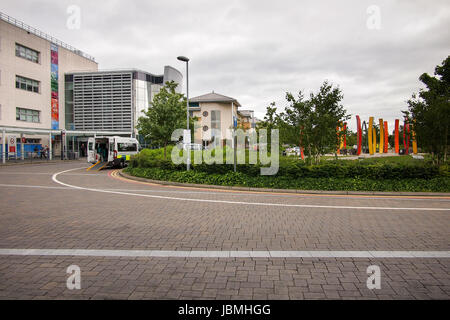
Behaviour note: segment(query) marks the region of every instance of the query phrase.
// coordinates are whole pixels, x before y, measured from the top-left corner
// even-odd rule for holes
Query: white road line
[[[425,208],[415,207],[411,208],[389,207],[372,207],[350,206],[313,205],[289,204],[271,203],[249,202],[206,199],[201,199],[183,198],[163,196],[132,193],[106,190],[102,189],[87,188],[68,184],[62,182],[57,179],[57,176],[64,173],[81,169],[79,168],[73,168],[56,173],[51,177],[54,182],[64,186],[76,189],[97,192],[132,196],[161,199],[181,201],[199,202],[208,203],[216,203],[245,205],[262,206],[287,207],[308,208],[317,208],[340,209],[374,210],[397,210],[420,211],[450,211],[450,208]]]
[[[183,194],[206,195],[214,195],[237,196],[245,196],[264,197],[297,198],[318,199],[318,196],[310,196],[302,194],[292,194],[294,195],[278,194],[251,193],[239,192],[226,193],[218,191],[217,192],[203,191],[190,191],[168,190],[137,189],[122,189],[106,188],[105,191],[122,191],[133,192],[156,193],[168,193]],[[340,196],[327,195],[327,198],[344,199],[384,200],[403,201],[421,201],[444,202],[450,202],[450,200],[443,199],[421,198],[404,198],[376,197],[364,197],[364,198],[348,196],[344,197]],[[8,184],[0,184],[0,187],[28,188],[57,189],[73,189],[68,187],[57,187],[38,185],[30,185]],[[73,176],[77,174],[65,174],[68,176]],[[90,174],[79,174],[80,175],[92,175]],[[101,175],[99,174],[91,174],[94,175]]]
[[[22,256],[79,256],[102,257],[157,257],[180,258],[368,258],[372,259],[377,258],[450,258],[450,251],[350,251],[254,251],[199,251],[191,250],[187,251],[167,250],[106,250],[84,249],[0,249],[0,256],[7,256],[11,255]]]
[[[31,172],[0,172],[0,175],[52,175],[55,173],[53,172],[43,173]],[[103,176],[107,177],[107,175],[103,174],[85,173],[71,173],[73,174],[68,174],[66,175],[73,176]]]
[[[62,189],[67,190],[72,188],[64,187],[48,186],[30,185],[23,185],[5,184],[0,184],[0,187],[4,187],[21,188],[27,188],[46,189]]]

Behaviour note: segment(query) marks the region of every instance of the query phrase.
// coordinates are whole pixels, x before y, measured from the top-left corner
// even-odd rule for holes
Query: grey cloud
[[[447,0],[421,1],[358,1],[259,1],[255,0],[241,1],[137,1],[95,1],[73,0],[54,1],[44,0],[17,2],[10,0],[3,0],[0,9],[8,14],[49,33],[96,57],[101,69],[133,67],[161,74],[164,65],[170,64],[184,73],[184,65],[176,60],[176,55],[190,56],[190,96],[199,95],[213,90],[237,98],[244,108],[254,109],[258,117],[263,118],[266,106],[274,100],[281,110],[285,104],[285,92],[316,91],[325,78],[341,87],[344,93],[344,104],[352,115],[359,114],[365,119],[372,115],[390,121],[390,125],[406,106],[405,102],[420,86],[418,78],[422,72],[432,73],[436,64],[440,64],[450,52],[449,30],[450,26],[450,5]],[[73,4],[80,6],[82,15],[82,26],[80,30],[69,30],[65,27],[67,7]],[[367,30],[366,23],[368,17],[366,10],[371,5],[378,5],[381,10],[381,30]],[[355,128],[354,117],[350,122],[350,128]]]

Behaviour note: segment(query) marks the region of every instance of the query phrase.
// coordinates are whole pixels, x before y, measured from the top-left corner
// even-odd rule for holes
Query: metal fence
[[[19,153],[13,153],[5,152],[5,160],[6,164],[17,163],[29,163],[46,162],[50,161],[50,156],[49,151],[38,150],[40,151],[24,152],[23,155]],[[51,161],[79,160],[80,158],[79,152],[67,151],[63,152],[52,152]],[[3,154],[0,150],[0,166],[3,161]]]

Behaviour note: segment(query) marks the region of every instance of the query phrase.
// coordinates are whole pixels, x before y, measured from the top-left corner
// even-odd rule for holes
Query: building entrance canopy
[[[84,137],[107,136],[128,136],[132,137],[134,133],[127,131],[91,131],[69,130],[59,129],[61,130],[48,129],[34,128],[30,128],[7,126],[0,126],[1,135],[2,141],[2,147],[1,151],[2,155],[2,162],[5,163],[6,161],[6,133],[13,133],[19,134],[23,137],[23,134],[36,135],[49,135],[49,141],[51,141],[51,136],[65,136],[65,138],[70,137]],[[51,157],[52,151],[52,147],[51,143],[49,143],[50,152],[49,153]]]

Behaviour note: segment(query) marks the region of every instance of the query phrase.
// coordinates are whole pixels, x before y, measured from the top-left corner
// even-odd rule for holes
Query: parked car
[[[183,149],[186,150],[202,150],[203,148],[204,147],[200,144],[192,143],[188,144],[183,144]]]

